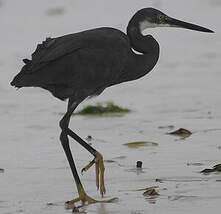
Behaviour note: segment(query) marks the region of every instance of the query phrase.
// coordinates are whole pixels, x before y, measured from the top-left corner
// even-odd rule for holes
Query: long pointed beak
[[[172,18],[169,17],[166,22],[167,22],[167,24],[171,25],[171,26],[184,28],[197,31],[212,33],[213,33],[215,32],[207,28],[205,28],[201,26],[189,23],[182,21]]]

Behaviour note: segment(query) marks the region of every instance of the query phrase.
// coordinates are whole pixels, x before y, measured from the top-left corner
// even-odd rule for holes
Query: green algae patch
[[[130,113],[128,112],[132,111],[126,108],[123,108],[117,105],[112,102],[108,102],[104,103],[98,103],[95,105],[91,105],[85,106],[82,110],[75,113],[77,115],[95,115],[95,116],[116,115],[116,116],[118,115],[120,116],[126,113]]]
[[[158,146],[158,143],[146,141],[134,141],[136,142],[131,142],[123,144],[124,145],[128,147],[129,148],[134,149],[142,147],[153,147]]]

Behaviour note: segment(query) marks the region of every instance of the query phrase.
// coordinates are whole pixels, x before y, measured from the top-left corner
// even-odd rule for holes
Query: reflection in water
[[[150,203],[151,204],[156,204],[156,203],[158,196],[156,195],[157,196],[153,196],[145,197],[146,201]]]
[[[133,169],[128,169],[124,171],[131,172],[133,172],[137,174],[135,175],[139,175],[143,173],[147,173],[141,168],[131,168]]]
[[[97,214],[108,214],[109,213],[106,208],[106,204],[104,203],[100,203],[99,205],[98,203],[97,210]]]

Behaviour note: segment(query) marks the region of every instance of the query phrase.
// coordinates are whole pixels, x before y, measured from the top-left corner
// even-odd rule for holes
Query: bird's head
[[[143,8],[136,13],[132,19],[134,19],[134,20],[138,25],[141,32],[146,29],[148,28],[161,27],[175,27],[182,28],[199,31],[213,33],[213,31],[209,29],[202,27],[198,25],[193,24],[178,20],[168,16],[162,12],[156,9],[152,8]]]

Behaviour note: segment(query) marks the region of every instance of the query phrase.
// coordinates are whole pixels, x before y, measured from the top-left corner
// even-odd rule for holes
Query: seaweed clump
[[[79,111],[75,114],[82,115],[97,115],[114,114],[120,114],[129,113],[130,111],[129,109],[120,107],[115,104],[112,102],[108,102],[104,103],[98,103],[95,105],[89,105],[85,107],[80,111]]]

